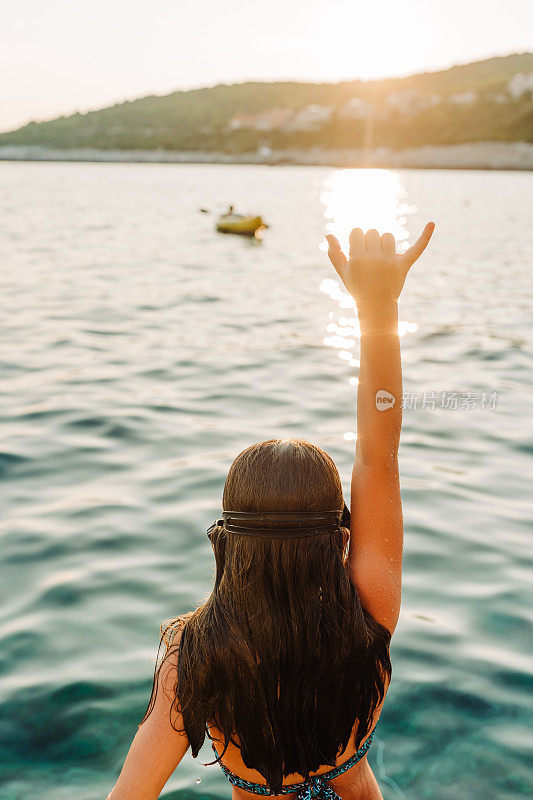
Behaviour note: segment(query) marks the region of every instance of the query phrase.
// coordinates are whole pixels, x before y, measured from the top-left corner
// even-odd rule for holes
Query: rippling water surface
[[[401,466],[406,531],[403,615],[393,641],[394,678],[369,758],[386,798],[441,800],[530,797],[531,787],[527,766],[532,750],[531,642],[532,558],[529,538],[532,395],[531,310],[531,174],[220,166],[5,164],[0,166],[1,337],[0,710],[1,800],[98,800],[110,791],[147,701],[160,620],[192,608],[209,594],[214,565],[205,529],[219,514],[223,479],[234,456],[252,442],[273,437],[304,436],[326,449],[337,462],[348,498],[354,443],[354,408],[358,347],[355,313],[320,248],[325,228],[345,237],[352,224],[391,230],[407,245],[429,218],[438,222],[431,248],[410,274],[402,303],[405,409]],[[230,797],[230,789],[218,768],[201,766],[212,757],[206,745],[195,761],[188,754],[167,786],[164,797]],[[228,203],[263,214],[271,226],[261,243],[215,234],[213,215]]]

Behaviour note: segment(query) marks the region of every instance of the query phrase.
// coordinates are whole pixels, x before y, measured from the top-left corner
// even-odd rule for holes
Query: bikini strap
[[[358,751],[350,757],[347,761],[320,776],[329,780],[339,776],[349,769],[365,756],[371,746],[374,735],[375,727]]]
[[[297,800],[312,800],[316,798],[322,800],[342,800],[327,783],[332,779],[344,773],[364,757],[371,745],[374,734],[374,729],[359,750],[344,763],[326,773],[316,776],[311,776],[308,781],[281,787],[281,794],[297,793]],[[256,794],[269,796],[275,794],[268,786],[247,781],[231,772],[220,760],[215,746],[212,740],[212,749],[223,772],[232,784],[249,792]]]

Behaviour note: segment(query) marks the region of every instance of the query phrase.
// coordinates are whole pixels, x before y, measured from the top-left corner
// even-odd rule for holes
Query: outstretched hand
[[[425,227],[421,235],[411,248],[402,254],[397,254],[395,238],[391,233],[384,233],[381,237],[376,229],[370,229],[364,235],[362,229],[356,228],[351,231],[350,238],[349,258],[343,253],[337,238],[329,233],[326,237],[329,246],[328,253],[331,262],[347,290],[354,299],[359,308],[367,306],[378,306],[398,300],[410,268],[422,254],[429,243],[436,224],[430,221]]]

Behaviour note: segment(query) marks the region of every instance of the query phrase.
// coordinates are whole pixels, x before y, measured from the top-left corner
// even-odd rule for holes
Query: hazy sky
[[[0,5],[0,130],[12,128],[31,120],[98,107],[148,94],[164,94],[176,89],[255,79],[273,80],[287,78],[333,81],[346,78],[400,75],[516,51],[533,50],[533,2],[529,0],[338,0],[194,0],[154,0],[147,2],[124,0],[19,0]]]

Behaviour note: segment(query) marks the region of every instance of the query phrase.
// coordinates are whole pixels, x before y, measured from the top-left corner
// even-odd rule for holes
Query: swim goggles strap
[[[222,519],[218,519],[207,531],[209,537],[215,527],[222,527],[226,532],[271,538],[302,537],[339,530],[340,527],[350,527],[350,513],[345,503],[343,509],[330,511],[297,512],[279,512],[275,511],[267,512],[225,511],[222,514]],[[283,523],[272,527],[251,527],[248,521],[271,523]]]

